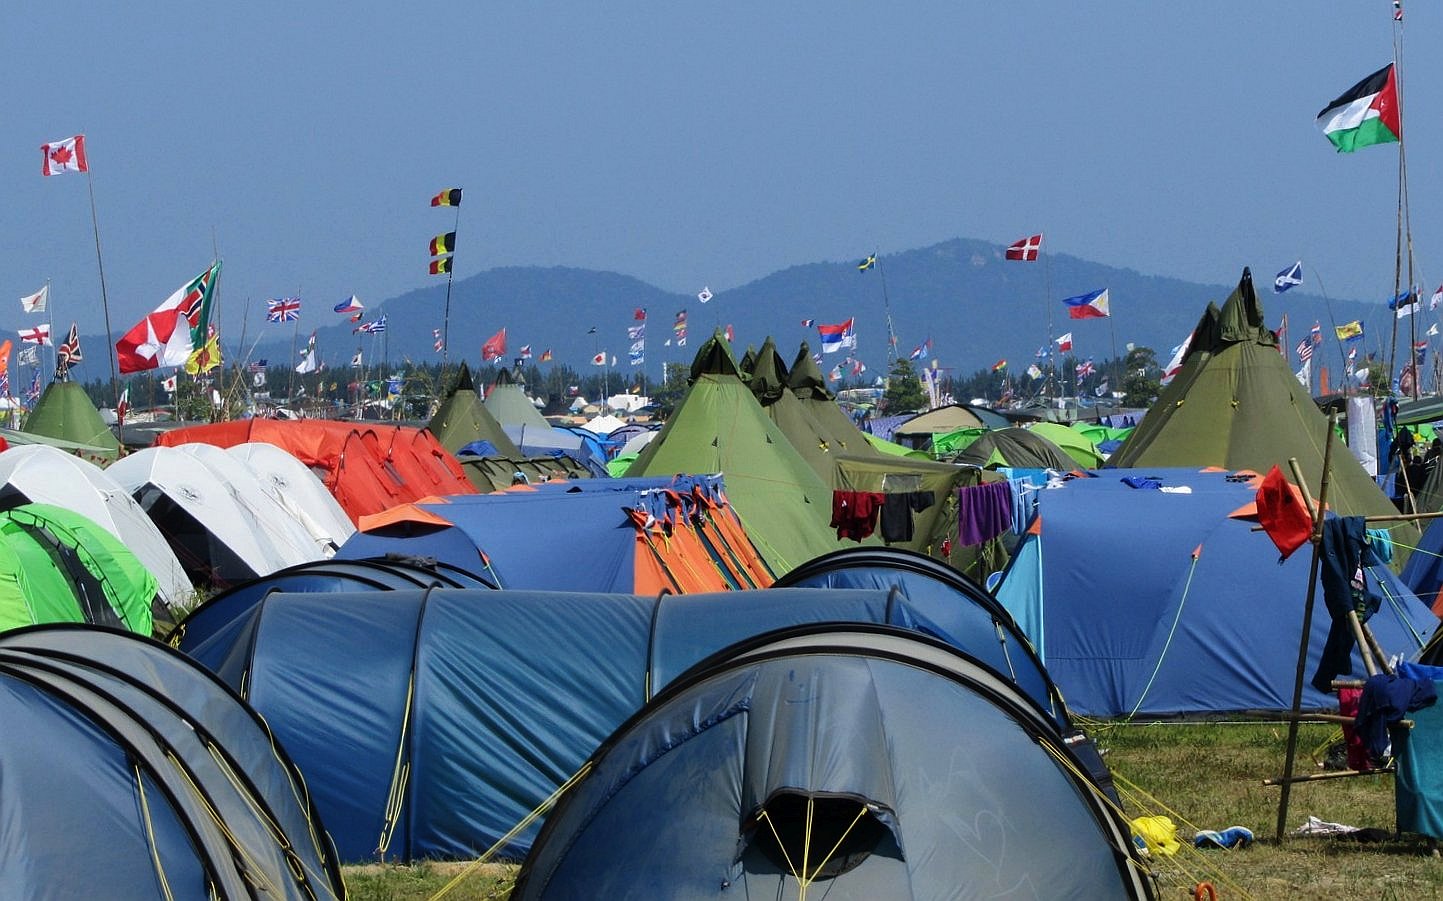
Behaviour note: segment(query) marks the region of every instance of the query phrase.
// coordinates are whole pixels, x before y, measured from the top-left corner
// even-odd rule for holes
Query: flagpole
[[[1052,310],[1050,304],[1051,287],[1050,276],[1050,256],[1039,248],[1039,252],[1044,263],[1044,310],[1046,326],[1047,346],[1050,352],[1052,344],[1053,332]],[[1050,403],[1051,396],[1048,390],[1052,383],[1052,377],[1044,382],[1044,397]],[[1057,377],[1057,365],[1060,360],[1054,360],[1050,368],[1053,378]],[[1062,352],[1058,351],[1059,358]],[[1060,377],[1057,383],[1061,384]]]
[[[448,362],[449,348],[449,310],[454,272],[455,241],[453,238],[453,246],[447,270],[448,275],[443,315],[443,328],[442,369],[444,383],[444,373]],[[459,233],[459,199],[455,211],[455,217],[453,225],[453,233]]]
[[[879,258],[875,250],[871,258],[878,261],[875,264],[880,278],[884,305],[884,310],[888,334],[888,358],[889,372],[891,363],[895,362],[897,355],[897,341],[890,306],[884,271],[880,264]]]
[[[107,347],[113,395],[118,406],[119,392],[118,374],[112,328],[109,314],[107,289],[104,274],[97,215],[93,187],[93,176],[87,164],[86,172],[94,238],[97,256],[97,261],[107,339]],[[117,429],[118,435],[123,428],[122,418],[117,415]]]

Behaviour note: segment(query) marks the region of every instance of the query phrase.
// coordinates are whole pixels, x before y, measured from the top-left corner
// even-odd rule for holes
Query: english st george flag
[[[1338,152],[1351,152],[1360,147],[1398,141],[1401,131],[1395,67],[1392,62],[1365,78],[1333,101],[1318,114],[1317,123]]]

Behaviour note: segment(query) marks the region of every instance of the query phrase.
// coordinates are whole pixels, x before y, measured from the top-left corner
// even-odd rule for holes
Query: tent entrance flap
[[[789,873],[803,883],[834,878],[855,868],[873,854],[903,859],[889,823],[895,818],[885,808],[854,796],[816,794],[793,790],[776,791],[745,823],[739,858],[755,849],[781,872]]]

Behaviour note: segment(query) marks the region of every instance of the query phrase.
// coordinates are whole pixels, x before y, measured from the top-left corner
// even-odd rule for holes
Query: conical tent
[[[530,430],[552,430],[550,425],[527,396],[521,383],[517,382],[508,369],[501,368],[491,390],[484,401],[485,408],[501,426],[522,426]]]
[[[1165,389],[1134,431],[1109,460],[1109,465],[1121,468],[1212,466],[1265,473],[1275,464],[1292,481],[1288,460],[1296,457],[1315,495],[1320,485],[1329,422],[1294,376],[1278,349],[1276,336],[1264,324],[1263,312],[1249,270],[1244,269],[1240,282],[1220,310],[1210,303],[1195,329],[1181,371]],[[1342,515],[1396,514],[1396,510],[1358,461],[1341,446],[1334,446],[1328,506]],[[1393,534],[1403,544],[1416,545],[1417,529],[1402,523]]]
[[[120,443],[101,418],[97,409],[79,383],[66,381],[55,381],[48,386],[26,419],[23,431],[92,447],[103,448],[106,459],[114,459],[119,453]]]
[[[475,389],[469,368],[463,361],[454,388],[433,415],[427,427],[445,449],[454,454],[462,447],[480,440],[488,441],[499,455],[515,458],[524,456],[484,404]]]
[[[838,405],[835,396],[827,387],[821,372],[812,356],[808,343],[803,341],[787,376],[787,385],[809,413],[817,431],[828,443],[834,453],[845,453],[855,456],[866,456],[876,451],[868,438]]]
[[[300,776],[263,721],[209,672],[179,652],[157,642],[93,626],[47,626],[0,635],[0,717],[8,738],[0,744],[4,788],[0,801],[0,898],[328,899],[346,896],[337,860]]]
[[[627,471],[627,476],[722,473],[726,481],[727,493],[746,530],[773,571],[778,574],[837,546],[828,524],[831,516],[831,489],[802,458],[779,427],[766,414],[744,382],[725,338],[718,332],[700,348],[691,368],[691,386],[665,426]]]
[[[993,671],[951,648],[896,630],[831,624],[765,635],[706,660],[652,701],[601,746],[588,769],[549,817],[518,876],[511,898],[792,898],[823,897],[831,901],[886,898],[937,899],[962,897],[1153,898],[1124,821],[1088,780],[1050,720]]]
[[[831,443],[799,399],[788,388],[786,367],[777,352],[772,338],[768,337],[754,356],[749,387],[768,416],[784,433],[794,448],[820,478],[830,487],[837,487],[835,460],[841,449],[833,450]]]

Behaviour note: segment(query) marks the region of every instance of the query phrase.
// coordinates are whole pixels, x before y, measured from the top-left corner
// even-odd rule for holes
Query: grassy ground
[[[1099,724],[1091,728],[1119,784],[1129,818],[1145,814],[1169,816],[1176,824],[1185,848],[1172,858],[1152,858],[1163,899],[1191,899],[1196,883],[1212,881],[1220,901],[1240,899],[1443,899],[1443,860],[1432,856],[1429,845],[1415,837],[1365,845],[1333,838],[1293,837],[1280,846],[1273,842],[1280,788],[1262,786],[1262,779],[1282,774],[1287,726],[1272,724],[1179,724],[1119,725]],[[466,865],[433,863],[414,866],[347,867],[346,880],[352,898],[361,901],[421,901],[433,898],[459,874],[465,875],[444,897],[469,901],[506,898],[516,867],[489,864],[468,871]],[[1296,784],[1292,792],[1287,828],[1292,831],[1311,814],[1328,821],[1393,830],[1393,777],[1385,775]],[[1259,840],[1247,849],[1197,851],[1187,841],[1197,829],[1221,829],[1236,824],[1251,829]],[[1337,735],[1335,727],[1307,725],[1300,730],[1298,773],[1319,772],[1324,747]]]

